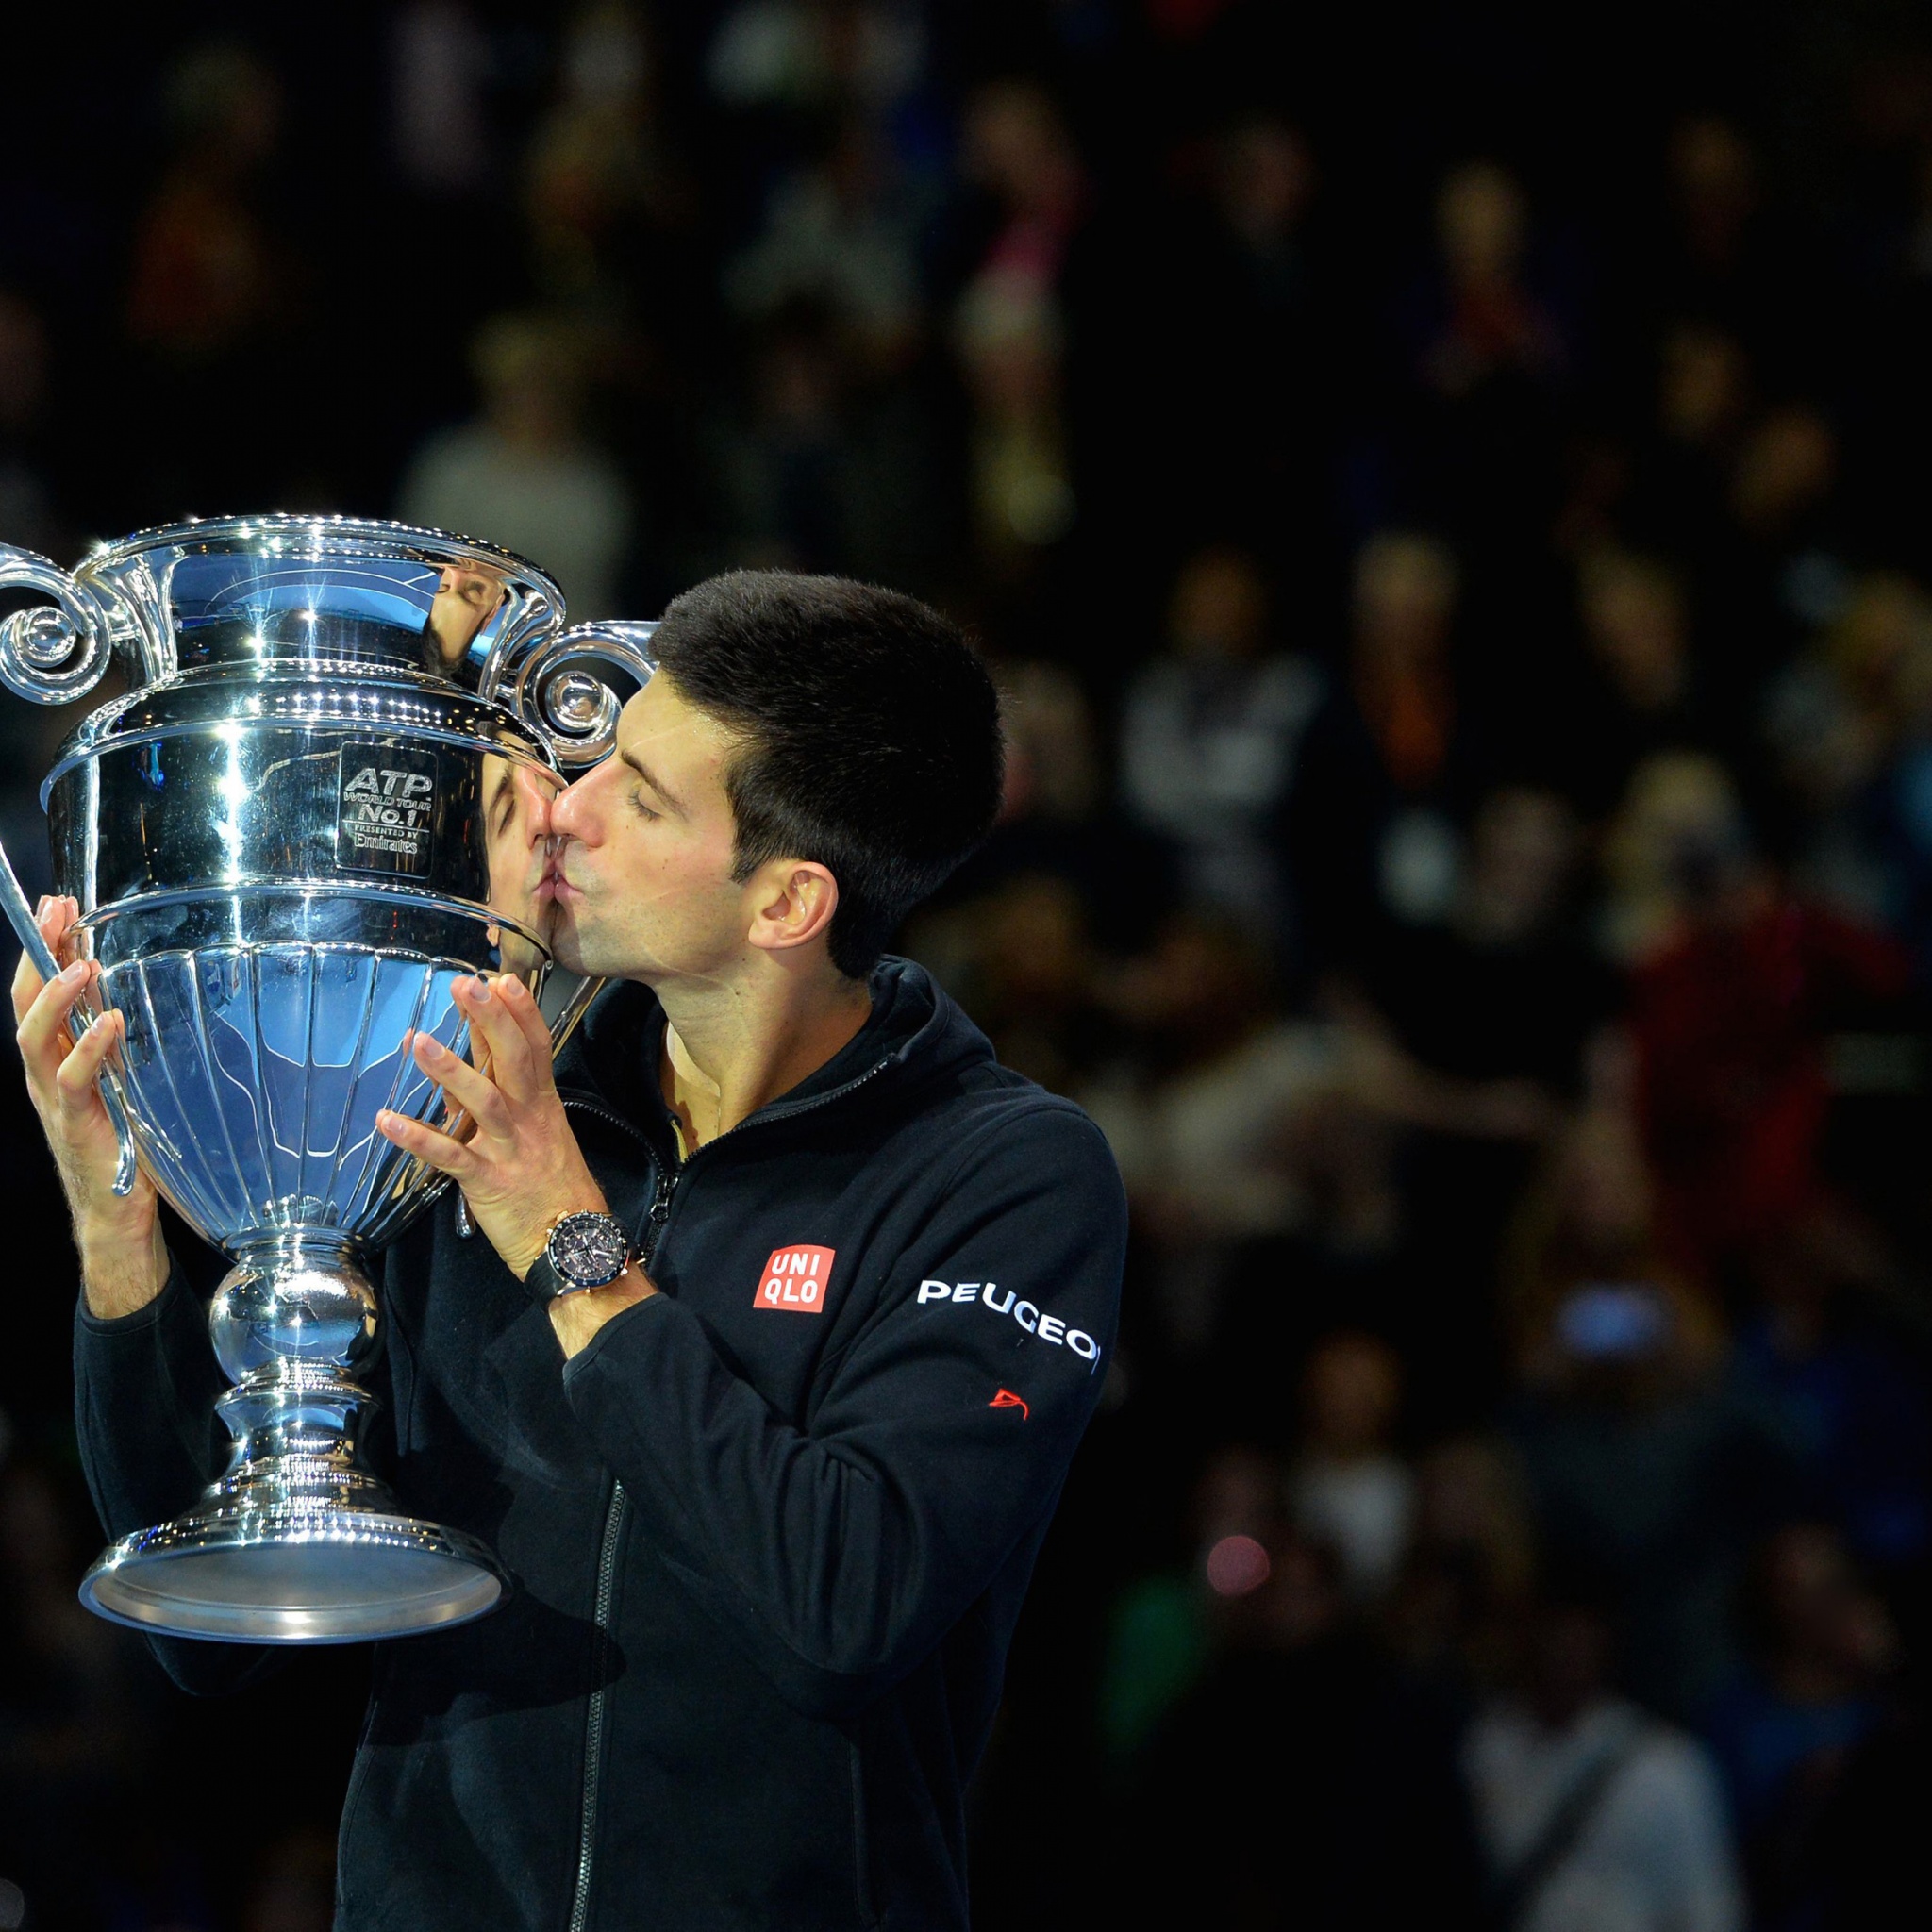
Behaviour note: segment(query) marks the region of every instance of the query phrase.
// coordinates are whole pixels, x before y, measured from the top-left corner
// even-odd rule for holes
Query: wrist
[[[519,1239],[498,1250],[505,1264],[519,1281],[525,1281],[531,1269],[545,1253],[552,1234],[559,1223],[572,1214],[583,1212],[608,1216],[609,1209],[600,1191],[593,1184],[574,1191],[541,1220],[522,1233]]]
[[[606,1286],[559,1296],[548,1305],[547,1313],[567,1361],[578,1355],[612,1318],[659,1292],[634,1262],[614,1281]]]
[[[88,1312],[98,1320],[110,1320],[137,1312],[158,1297],[167,1284],[172,1266],[158,1217],[151,1217],[145,1235],[76,1231],[83,1295]]]

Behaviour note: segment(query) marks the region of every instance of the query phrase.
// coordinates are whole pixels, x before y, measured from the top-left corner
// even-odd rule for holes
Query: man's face
[[[624,707],[613,756],[558,796],[549,820],[558,843],[546,890],[557,909],[553,941],[558,961],[576,973],[660,983],[667,980],[716,978],[748,956],[755,888],[731,880],[736,825],[724,780],[734,743],[723,725],[683,699],[661,672]]]
[[[483,824],[489,866],[489,903],[491,909],[548,942],[556,909],[547,888],[550,877],[551,816],[558,783],[539,767],[486,754],[482,780]],[[514,927],[507,924],[496,928],[503,971],[526,975],[541,963],[541,952]]]

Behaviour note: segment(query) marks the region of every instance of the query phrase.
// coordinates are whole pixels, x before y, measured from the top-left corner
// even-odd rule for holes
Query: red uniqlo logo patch
[[[765,1266],[755,1298],[755,1307],[815,1315],[823,1312],[825,1292],[835,1257],[835,1250],[819,1246],[793,1246],[775,1249]]]

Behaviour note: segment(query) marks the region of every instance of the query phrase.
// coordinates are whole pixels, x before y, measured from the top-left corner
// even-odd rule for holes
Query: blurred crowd
[[[927,595],[974,624],[1006,692],[1011,774],[994,838],[903,936],[1021,1070],[1088,1108],[1116,1149],[1135,1213],[1124,1335],[1024,1624],[975,1819],[980,1924],[1799,1932],[1922,1914],[1932,1519],[1932,40],[1905,9],[1638,6],[1611,27],[1483,6],[1366,6],[1323,25],[1259,0],[741,0],[544,8],[415,0],[276,22],[215,8],[114,41],[42,23],[50,72],[0,167],[0,538],[72,560],[88,540],[189,514],[269,507],[395,515],[505,542],[558,575],[575,616],[646,615],[697,576],[741,563],[845,572]],[[301,1932],[328,1924],[329,1839],[359,1701],[354,1654],[304,1665],[224,1712],[192,1707],[71,1592],[93,1540],[65,1418],[69,1258],[16,1080],[4,1140],[21,1272],[0,1393],[0,1870],[47,1927]],[[67,719],[11,707],[0,825],[25,874],[44,866],[32,790]]]

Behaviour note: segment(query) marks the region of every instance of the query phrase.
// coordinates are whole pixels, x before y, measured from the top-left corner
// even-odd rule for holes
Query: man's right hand
[[[42,900],[36,921],[57,958],[70,961],[56,979],[45,984],[24,953],[13,978],[12,1000],[27,1087],[55,1161],[70,1211],[88,1307],[98,1318],[130,1314],[157,1297],[166,1283],[170,1267],[152,1181],[141,1171],[128,1196],[116,1196],[111,1189],[118,1159],[117,1139],[97,1084],[104,1064],[125,1038],[125,1019],[111,1011],[75,1043],[68,1031],[67,1017],[100,970],[93,962],[71,958],[80,908],[73,898]]]

